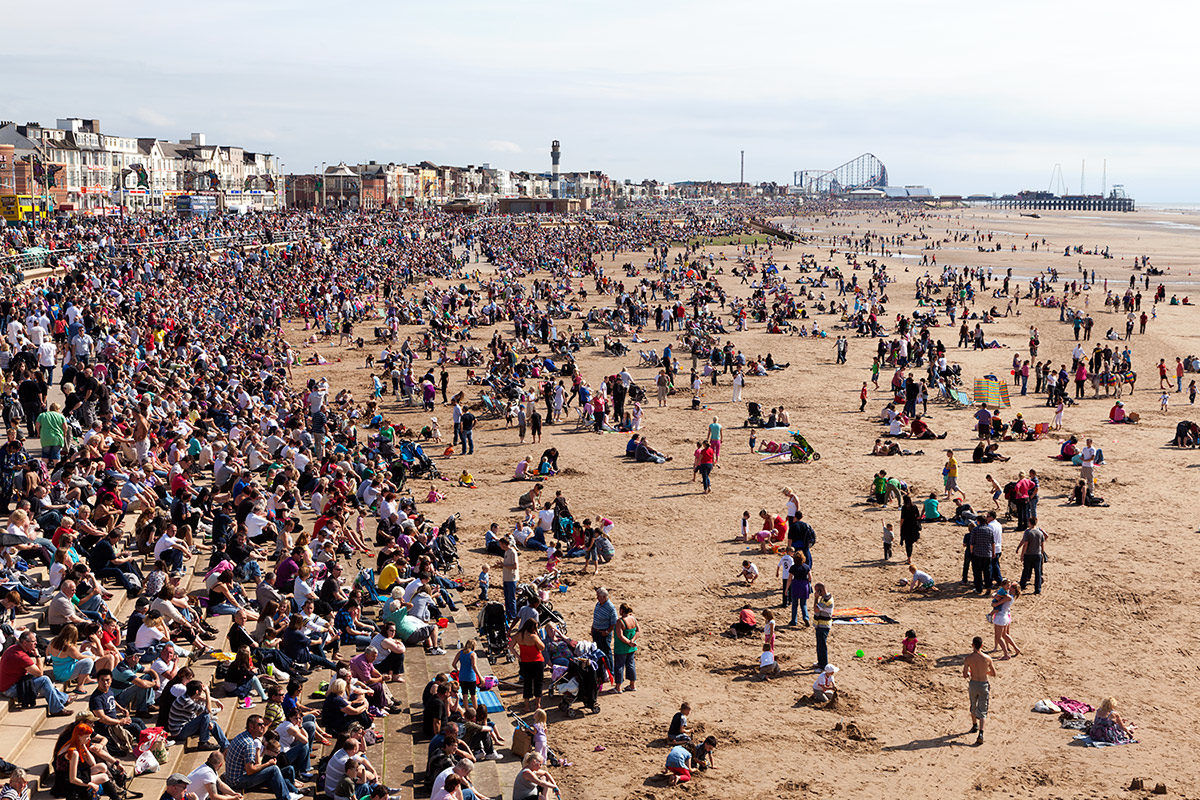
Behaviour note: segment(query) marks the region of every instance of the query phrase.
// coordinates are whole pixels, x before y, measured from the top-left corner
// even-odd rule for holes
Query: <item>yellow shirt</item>
[[[394,563],[388,563],[380,572],[377,578],[377,586],[379,590],[386,591],[399,580],[399,576],[398,571]]]

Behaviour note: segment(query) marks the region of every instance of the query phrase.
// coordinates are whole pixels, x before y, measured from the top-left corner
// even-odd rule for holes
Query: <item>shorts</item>
[[[680,783],[690,781],[691,777],[692,777],[690,769],[683,767],[666,767],[667,771],[677,776],[678,776]]]
[[[957,476],[947,476],[944,477],[944,484],[947,492],[952,492],[959,491],[957,480]]]
[[[969,680],[969,694],[970,712],[973,717],[980,719],[985,719],[988,713],[990,694],[990,683],[986,681],[981,681]]]
[[[1002,495],[1002,491],[1000,490],[994,490],[992,495],[993,499],[994,500],[998,500]]]

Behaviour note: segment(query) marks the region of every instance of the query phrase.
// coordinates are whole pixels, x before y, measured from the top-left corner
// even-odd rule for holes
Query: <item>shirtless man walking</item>
[[[981,637],[977,636],[972,640],[973,652],[964,658],[963,677],[969,679],[969,699],[972,724],[971,733],[978,731],[977,745],[984,742],[984,724],[988,711],[990,695],[989,677],[997,676],[992,658],[982,651],[983,641]]]

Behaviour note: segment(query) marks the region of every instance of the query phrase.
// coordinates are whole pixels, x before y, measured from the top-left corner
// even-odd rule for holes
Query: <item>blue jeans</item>
[[[258,676],[255,676],[237,688],[236,693],[239,696],[248,696],[253,692],[257,692],[260,698],[265,702],[268,698],[267,694],[264,689]]]
[[[61,446],[44,446],[41,448],[42,452],[42,458],[49,462],[58,462],[62,448]]]
[[[276,800],[287,800],[288,796],[294,792],[295,787],[288,784],[284,778],[283,774],[278,766],[271,765],[252,775],[248,774],[236,782],[231,782],[232,788],[242,791],[258,787],[262,787],[275,795]]]
[[[462,454],[473,454],[474,450],[473,435],[473,428],[472,430],[461,431],[462,445]]]
[[[819,669],[823,669],[828,663],[828,655],[827,640],[830,629],[827,627],[815,627],[816,639],[817,661]]]
[[[210,605],[207,610],[209,616],[229,615],[233,615],[239,610],[237,606],[227,602],[221,602],[214,605]]]
[[[209,743],[210,736],[215,735],[218,744],[223,751],[228,745],[228,741],[219,724],[211,717],[209,713],[205,712],[184,724],[172,737],[177,741],[185,741],[193,735],[199,735],[199,745],[204,746]]]
[[[139,716],[144,716],[148,713],[147,709],[154,699],[154,691],[147,687],[141,687],[131,684],[117,695],[117,702]]]
[[[616,685],[620,685],[623,681],[626,675],[631,683],[636,681],[635,652],[614,654],[614,679]]]
[[[510,621],[516,619],[516,582],[512,581],[503,581],[504,604],[507,617]]]
[[[64,709],[69,699],[67,695],[56,688],[49,676],[43,675],[33,678],[33,686],[35,694],[45,697],[47,701],[47,709],[49,714],[57,714]],[[15,686],[2,693],[9,697],[15,696]]]
[[[305,773],[309,771],[309,767],[311,748],[309,744],[305,742],[297,742],[282,754],[285,761],[300,773]]]
[[[803,620],[806,624],[809,622],[809,615],[807,607],[807,599],[801,601],[800,596],[793,596],[791,600],[791,614],[790,625],[797,625],[797,611],[801,611]]]

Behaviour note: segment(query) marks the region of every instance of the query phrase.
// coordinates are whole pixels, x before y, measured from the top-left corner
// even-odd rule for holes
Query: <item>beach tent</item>
[[[995,408],[1008,408],[1011,404],[1008,386],[1005,382],[990,377],[975,379],[972,399],[974,403],[984,403]]]

